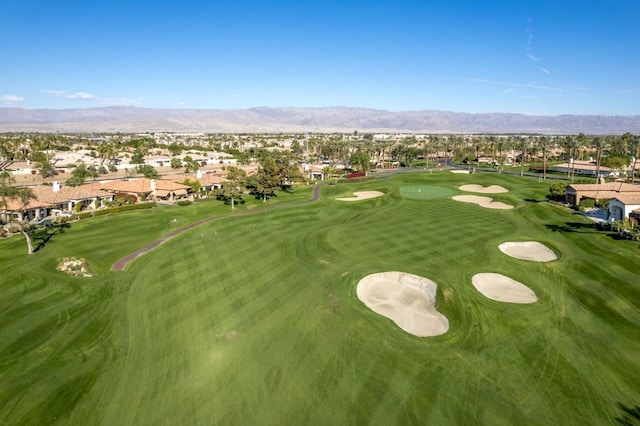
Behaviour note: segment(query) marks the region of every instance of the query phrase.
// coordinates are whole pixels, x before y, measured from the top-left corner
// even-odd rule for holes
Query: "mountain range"
[[[482,133],[607,134],[640,133],[640,116],[582,115],[564,115],[550,116],[507,113],[466,113],[431,110],[395,112],[374,109],[341,107],[306,108],[290,107],[262,107],[229,110],[213,109],[161,109],[130,107],[100,107],[96,108],[56,109],[0,108],[0,132],[121,132],[244,133],[306,132],[377,133]]]

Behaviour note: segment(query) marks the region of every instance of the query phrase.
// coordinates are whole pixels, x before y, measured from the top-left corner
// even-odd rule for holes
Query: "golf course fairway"
[[[614,424],[640,402],[640,245],[636,242],[615,240],[581,215],[546,200],[550,181],[480,173],[465,175],[445,172],[396,173],[384,179],[323,186],[318,201],[299,203],[312,197],[311,186],[266,201],[250,200],[236,210],[214,201],[82,219],[51,237],[38,252],[28,256],[22,236],[0,240],[0,425],[68,424],[73,425],[397,425],[416,424],[451,425],[591,425]],[[419,337],[406,332],[389,319],[372,311],[357,298],[356,285],[367,275],[393,270],[426,278],[438,285],[434,307],[448,319],[448,330],[439,336]],[[474,288],[471,277],[480,273],[503,274],[528,287],[538,296],[535,304],[504,303],[487,298]],[[509,192],[490,194],[493,200],[514,206],[511,210],[490,209],[453,200],[464,184],[504,186]],[[538,241],[558,255],[551,262],[532,262],[507,256],[498,249],[500,243]],[[179,234],[129,262],[122,271],[110,271],[114,262],[180,227],[215,215],[214,219]],[[92,277],[72,277],[55,269],[62,258],[83,258]],[[336,200],[363,191],[379,191],[385,195],[352,203]]]

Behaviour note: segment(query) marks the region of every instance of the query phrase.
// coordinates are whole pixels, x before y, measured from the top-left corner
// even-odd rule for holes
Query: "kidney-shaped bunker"
[[[421,337],[436,336],[446,333],[449,327],[448,320],[445,316],[436,310],[435,305],[437,285],[429,279],[411,274],[391,271],[368,275],[359,281],[356,289],[358,298],[368,307],[375,312],[390,319],[403,330],[411,334]]]

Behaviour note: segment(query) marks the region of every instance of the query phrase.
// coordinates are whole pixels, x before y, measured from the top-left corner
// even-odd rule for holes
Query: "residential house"
[[[144,157],[144,164],[146,165],[150,165],[154,167],[159,167],[170,166],[171,162],[171,158],[170,156],[162,155],[149,155]]]
[[[46,218],[50,207],[48,203],[37,200],[30,200],[24,207],[19,200],[6,200],[6,205],[0,205],[0,224],[4,224],[13,221],[18,221],[20,222]]]
[[[553,170],[562,173],[569,173],[573,170],[575,174],[591,176],[596,176],[597,166],[594,161],[573,161],[573,163],[562,163],[553,166]],[[608,168],[609,167],[600,166],[599,171],[599,177],[612,178],[620,178],[620,170]],[[622,171],[631,172],[628,168]]]
[[[119,193],[134,195],[138,201],[160,201],[173,202],[187,197],[189,186],[173,182],[169,180],[140,178],[128,180],[119,180],[103,183],[101,188],[115,195]]]
[[[6,171],[14,175],[37,174],[37,170],[38,164],[28,160],[26,161],[11,161],[3,162],[0,168],[0,171]]]
[[[629,194],[640,194],[640,186],[627,183],[617,182],[609,182],[611,183],[591,184],[574,184],[567,187],[565,192],[566,196],[566,202],[574,207],[578,206],[582,198],[588,198],[596,200],[606,200],[616,198],[622,195]]]
[[[56,216],[60,215],[64,212],[74,212],[80,210],[95,209],[104,206],[108,202],[113,201],[113,194],[104,191],[100,183],[94,182],[81,185],[76,187],[72,186],[65,186],[55,181],[52,186],[44,185],[40,185],[31,187],[32,191],[39,201],[47,203],[50,207],[50,214]]]
[[[182,184],[186,181],[198,181],[200,185],[200,193],[203,194],[216,190],[222,187],[224,183],[228,181],[225,172],[211,171],[213,172],[205,172],[199,169],[196,173],[184,174],[163,175],[163,180],[168,180],[173,182]]]
[[[615,221],[625,219],[629,219],[639,224],[640,218],[640,192],[637,193],[626,193],[620,194],[613,198],[609,202],[609,218]]]
[[[50,185],[40,185],[29,187],[37,199],[29,201],[25,207],[19,201],[7,201],[7,207],[0,210],[0,218],[5,222],[12,220],[29,221],[43,219],[49,216],[56,216],[77,211],[77,209],[87,210],[101,207],[113,199],[113,194],[104,191],[99,183],[90,183],[76,187],[60,185],[57,181]]]

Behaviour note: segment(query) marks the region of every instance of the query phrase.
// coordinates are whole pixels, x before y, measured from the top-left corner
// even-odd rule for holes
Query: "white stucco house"
[[[609,202],[609,218],[615,221],[625,219],[630,219],[640,215],[640,194],[637,193],[633,194],[620,194],[613,198]]]

